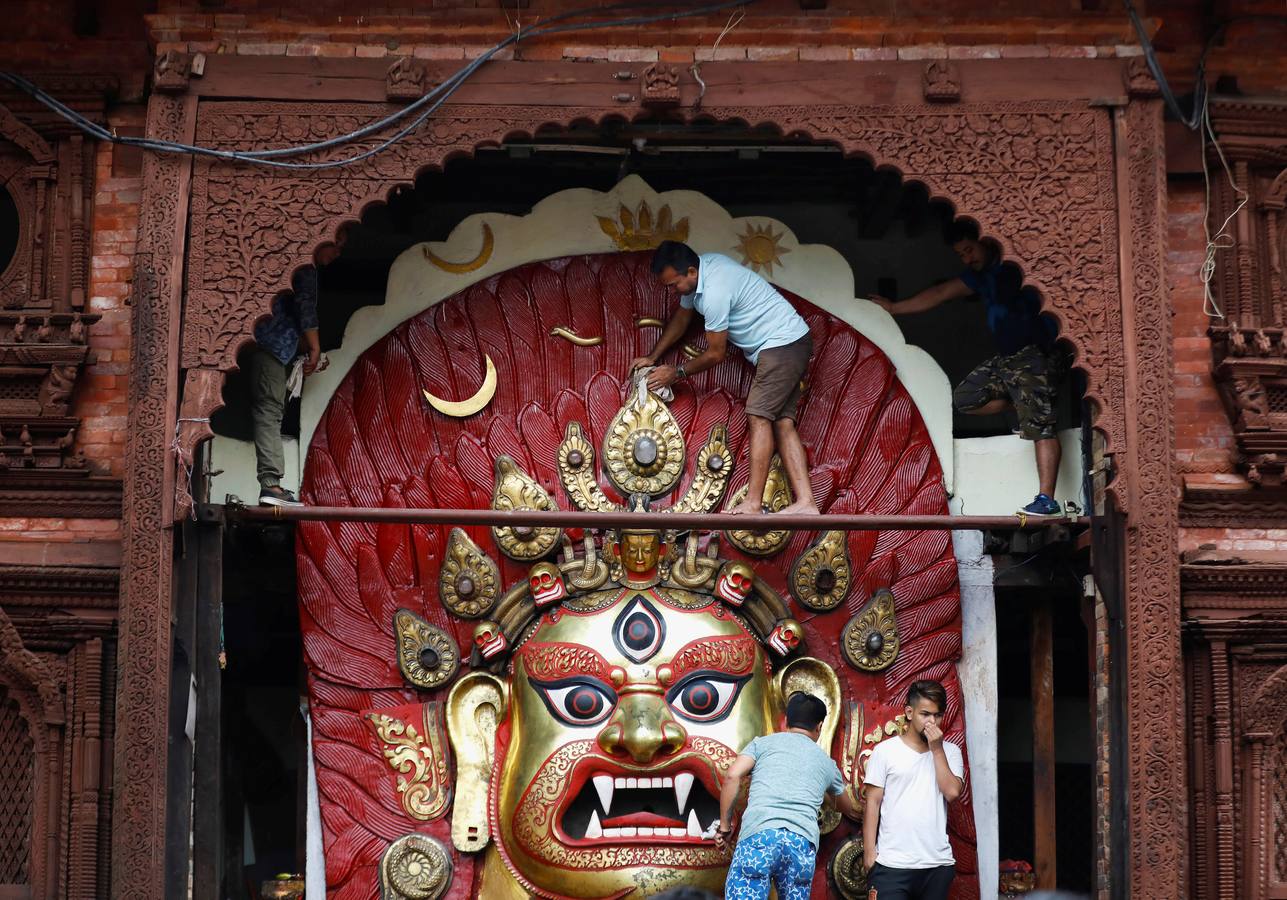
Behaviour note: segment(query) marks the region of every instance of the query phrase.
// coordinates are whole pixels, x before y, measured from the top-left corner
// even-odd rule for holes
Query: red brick
[[[659,60],[662,62],[685,63],[690,63],[694,61],[694,51],[690,49],[676,48],[661,48],[659,51]]]
[[[854,52],[851,47],[829,46],[827,47],[801,47],[799,51],[799,57],[801,61],[851,61],[854,57]]]

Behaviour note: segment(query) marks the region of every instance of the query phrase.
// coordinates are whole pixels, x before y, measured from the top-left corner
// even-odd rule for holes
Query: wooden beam
[[[1037,890],[1055,890],[1057,876],[1056,855],[1055,754],[1053,674],[1053,601],[1044,593],[1031,610],[1030,635],[1031,693],[1033,713],[1034,864]]]
[[[196,607],[196,649],[194,668],[197,685],[197,705],[195,735],[193,854],[193,900],[221,900],[224,896],[224,828],[225,812],[223,800],[222,673],[220,662],[222,619],[223,522],[211,523],[202,522],[199,528]]]

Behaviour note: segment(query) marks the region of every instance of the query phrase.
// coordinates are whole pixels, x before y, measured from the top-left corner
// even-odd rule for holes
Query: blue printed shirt
[[[296,273],[292,280],[292,292],[278,297],[273,304],[271,318],[255,327],[254,334],[258,344],[285,365],[290,363],[296,355],[301,337],[305,331],[316,330],[319,326],[317,310],[318,290],[317,268],[309,266]]]
[[[1016,268],[996,262],[977,272],[969,268],[958,277],[985,302],[988,326],[995,338],[999,352],[1003,355],[1011,355],[1031,345],[1035,345],[1047,353],[1054,347],[1058,327],[1052,317],[1040,315],[1040,299],[1033,289],[1023,286],[1021,275]]]
[[[767,281],[750,269],[721,254],[707,253],[699,256],[698,280],[694,293],[681,297],[681,307],[695,309],[703,317],[705,330],[711,332],[727,331],[729,341],[744,353],[748,361],[754,364],[762,350],[788,345],[808,334],[808,326],[787,300]]]

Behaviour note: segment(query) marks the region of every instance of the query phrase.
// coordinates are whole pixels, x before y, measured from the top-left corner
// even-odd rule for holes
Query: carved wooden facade
[[[0,572],[0,896],[92,898],[106,895],[109,875],[111,767],[103,748],[112,746],[117,559],[60,559],[57,551],[24,558],[17,544],[7,543]],[[4,217],[0,262],[0,516],[62,516],[119,519],[121,481],[96,475],[75,445],[79,420],[71,414],[71,396],[87,360],[89,327],[100,318],[88,310],[94,178],[92,142],[56,116],[15,94],[0,94],[0,217]],[[116,82],[109,77],[62,75],[35,78],[82,114],[100,121]]]
[[[100,318],[87,309],[93,199],[93,144],[76,129],[29,101],[0,95],[0,210],[8,240],[0,260],[0,510],[11,513],[29,511],[33,504],[50,514],[115,516],[119,500],[119,482],[93,477],[76,441],[79,420],[69,414],[72,395],[87,358],[89,328]],[[42,82],[83,114],[101,121],[114,81],[98,77],[50,76]]]
[[[1224,318],[1213,319],[1212,336],[1216,378],[1234,428],[1239,454],[1237,462],[1253,485],[1281,486],[1287,461],[1287,321],[1287,145],[1287,119],[1281,104],[1227,99],[1211,103],[1212,123],[1229,163],[1238,191],[1223,177],[1214,178],[1211,224],[1213,229],[1232,216],[1229,228],[1233,246],[1217,252],[1218,263],[1212,283],[1213,296]],[[1220,166],[1212,149],[1210,165]]]
[[[1185,896],[1186,785],[1176,556],[1170,312],[1166,294],[1162,122],[1155,84],[1117,62],[1086,64],[1096,96],[1125,95],[1119,107],[1090,107],[1083,96],[1018,102],[979,93],[971,104],[954,103],[953,89],[968,97],[974,70],[967,61],[943,71],[899,63],[880,97],[905,98],[882,106],[858,73],[800,63],[796,81],[810,90],[764,87],[754,70],[732,64],[695,107],[699,87],[680,72],[675,122],[709,119],[805,136],[897,169],[978,222],[1039,289],[1077,355],[1117,477],[1109,492],[1128,517],[1123,539],[1127,629],[1125,685],[1129,697],[1148,697],[1157,714],[1135,725],[1128,734],[1129,845],[1120,849],[1136,896]],[[623,92],[618,66],[548,64],[579,101],[563,106],[531,93],[531,63],[496,63],[523,68],[483,100],[448,105],[420,130],[384,154],[340,170],[288,173],[172,156],[148,156],[136,268],[128,458],[127,513],[117,765],[136,774],[120,784],[115,810],[114,897],[157,897],[161,895],[166,776],[159,768],[137,765],[165,743],[172,539],[169,525],[190,503],[177,467],[209,433],[206,419],[219,402],[223,377],[293,271],[364,209],[449,157],[549,128],[642,115],[645,101],[672,102],[668,73],[640,72],[639,91]],[[236,148],[282,145],[342,134],[394,108],[387,101],[415,75],[379,60],[308,62],[330,68],[341,92],[289,103],[290,76],[264,88],[288,93],[255,101],[221,99],[229,74],[244,78],[229,95],[244,98],[245,61],[212,56],[201,79],[180,59],[168,58],[149,106],[148,135]],[[834,104],[818,103],[819,83],[841,81]],[[436,84],[443,74],[428,66],[425,79]]]

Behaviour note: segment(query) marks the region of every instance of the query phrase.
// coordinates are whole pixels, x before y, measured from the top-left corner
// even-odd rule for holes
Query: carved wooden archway
[[[701,115],[720,121],[771,125],[892,167],[975,219],[1042,293],[1077,354],[1117,476],[1110,490],[1117,507],[1131,516],[1125,539],[1128,696],[1148,696],[1161,712],[1130,730],[1128,757],[1131,889],[1140,896],[1184,896],[1186,814],[1178,617],[1170,319],[1165,283],[1164,173],[1161,111],[1154,84],[1135,67],[1122,71],[1131,101],[1111,110],[1091,108],[1083,101],[996,102],[977,105],[782,105],[769,88],[745,87],[734,106],[709,95]],[[126,563],[117,771],[143,772],[117,792],[114,892],[118,896],[158,897],[164,818],[164,774],[136,764],[165,740],[171,545],[175,467],[167,454],[174,440],[187,462],[220,399],[223,376],[295,269],[310,262],[314,246],[332,240],[343,223],[449,157],[546,129],[623,115],[605,92],[602,106],[448,105],[419,131],[384,154],[343,170],[323,170],[302,176],[169,156],[148,157],[135,279]],[[188,92],[186,67],[168,61],[147,116],[149,136],[239,148],[290,144],[342,134],[393,108],[371,103],[204,102]],[[181,411],[177,403],[179,368],[187,370]]]

